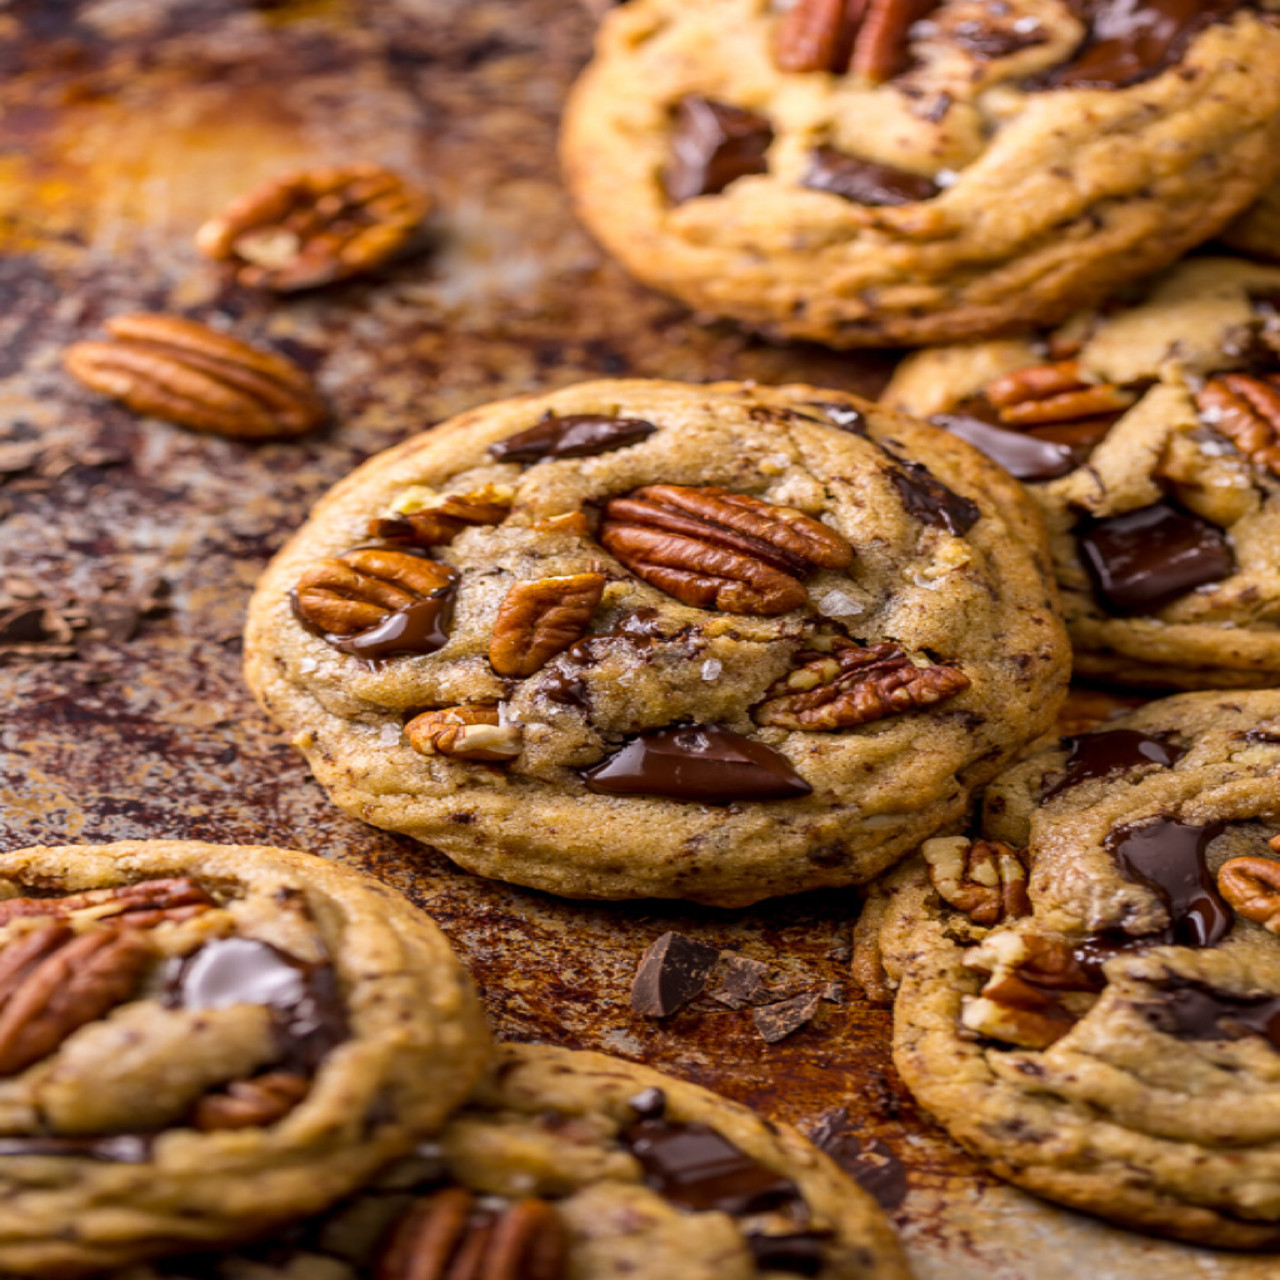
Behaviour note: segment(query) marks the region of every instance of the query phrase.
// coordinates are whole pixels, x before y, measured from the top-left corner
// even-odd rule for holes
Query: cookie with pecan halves
[[[1032,506],[1018,488],[965,443],[837,392],[617,380],[482,407],[374,459],[338,486],[268,569],[251,604],[246,641],[247,678],[263,706],[289,733],[336,802],[364,820],[431,844],[470,870],[573,897],[675,897],[726,905],[868,879],[962,812],[970,792],[1053,720],[1068,659]]]
[[[286,850],[170,841],[28,849],[0,855],[0,1270],[13,1275],[74,1277],[188,1249],[244,1240],[331,1205],[440,1128],[467,1094],[487,1063],[488,1035],[471,987],[434,923],[383,886],[322,859]]]
[[[1021,338],[923,351],[905,360],[883,395],[886,403],[929,419],[974,443],[1026,483],[1045,517],[1079,674],[1131,684],[1180,688],[1271,687],[1280,684],[1280,288],[1280,268],[1234,258],[1192,258],[1147,284],[1128,304],[1081,315],[1056,330]]]
[[[894,1064],[915,1096],[955,1138],[1002,1177],[1051,1200],[1133,1227],[1195,1243],[1270,1250],[1280,1246],[1280,837],[1280,690],[1176,695],[1046,749],[1006,771],[986,791],[982,819],[971,837],[936,838],[874,888],[856,930],[856,974],[872,994],[894,1002]]]
[[[637,277],[706,313],[727,316],[766,333],[843,347],[911,345],[966,340],[1062,320],[1126,282],[1162,268],[1213,235],[1258,196],[1280,167],[1280,29],[1272,0],[1172,4],[1167,0],[1001,0],[632,0],[604,17],[594,58],[570,95],[560,149],[567,183],[586,227]]]

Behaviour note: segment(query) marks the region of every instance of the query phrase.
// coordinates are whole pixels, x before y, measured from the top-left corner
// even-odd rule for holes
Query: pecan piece
[[[439,562],[394,549],[362,548],[320,561],[302,574],[295,592],[296,610],[309,627],[323,634],[347,637],[369,630],[384,621],[388,615],[448,589],[455,577],[453,570]]]
[[[1196,406],[1204,423],[1232,441],[1254,464],[1280,477],[1280,377],[1273,375],[1263,378],[1241,373],[1229,373],[1208,380],[1195,396]]]
[[[1023,426],[1041,425],[1122,412],[1135,402],[1136,392],[1113,384],[1091,382],[1084,376],[1077,360],[1063,361],[1025,368],[994,379],[983,388],[983,396],[995,407],[1002,422]]]
[[[496,704],[474,704],[426,711],[416,716],[405,725],[405,732],[413,749],[424,755],[442,755],[454,758],[485,762],[506,763],[519,755],[522,748],[522,728],[517,724],[503,724]]]
[[[936,8],[939,0],[799,0],[778,24],[774,50],[775,62],[781,70],[792,72],[850,72],[874,84],[889,80],[906,69],[908,28]]]
[[[124,402],[130,409],[198,430],[232,438],[253,440],[297,436],[312,430],[328,417],[325,406],[307,374],[283,357],[257,348],[191,320],[168,315],[138,314],[113,317],[104,325],[114,340],[78,342],[63,352],[65,369],[91,389]]]
[[[284,292],[320,286],[377,267],[403,249],[432,208],[432,201],[393,172],[369,164],[291,173],[268,182],[234,202],[223,215],[204,224],[195,235],[196,249],[209,258],[230,263],[238,284]]]
[[[969,687],[972,681],[958,669],[942,665],[918,666],[900,646],[890,641],[866,649],[847,641],[837,641],[830,653],[801,652],[798,656],[799,666],[771,688],[752,715],[758,724],[807,731],[831,731],[853,727],[893,715],[930,706],[959,694]]]
[[[77,935],[64,923],[49,923],[10,943],[0,953],[0,1076],[14,1075],[53,1052],[76,1029],[99,1018],[131,996],[152,954],[144,937],[134,930],[96,929]]]
[[[368,533],[372,536],[425,548],[447,544],[466,527],[500,524],[511,511],[513,492],[488,485],[482,489],[462,495],[447,495],[438,503],[390,517],[376,518],[370,521]]]
[[[686,604],[733,613],[776,615],[801,606],[808,597],[801,580],[820,568],[845,569],[853,559],[852,547],[840,534],[797,510],[716,488],[652,485],[606,503],[599,540],[634,574]]]
[[[1280,864],[1264,858],[1247,856],[1230,859],[1218,871],[1218,888],[1222,895],[1234,910],[1246,918],[1260,924],[1273,933],[1280,933]],[[1280,836],[1271,845],[1280,853]]]
[[[58,898],[21,897],[0,901],[0,928],[19,918],[44,917],[63,919],[70,917],[86,920],[112,919],[112,923],[121,927],[150,927],[167,919],[180,919],[216,906],[214,899],[194,880],[182,878],[139,882],[115,888],[87,891]]]
[[[310,1081],[297,1072],[275,1071],[244,1080],[231,1082],[224,1090],[206,1095],[197,1103],[192,1119],[192,1126],[201,1132],[270,1126],[286,1115],[309,1093]]]
[[[377,1269],[377,1280],[562,1280],[567,1262],[567,1234],[556,1210],[544,1200],[529,1198],[513,1202],[500,1209],[478,1209],[475,1195],[462,1188],[447,1188],[417,1202],[398,1224]]]
[[[969,916],[976,925],[990,927],[1007,920],[1030,915],[1031,907],[1027,892],[1027,871],[1024,854],[1001,842],[982,840],[973,841],[961,838],[937,838],[924,842],[922,853],[928,864],[930,879],[940,896],[951,906]]]
[[[490,663],[499,675],[522,678],[532,675],[553,657],[583,637],[607,583],[603,574],[586,573],[528,582],[517,582],[509,590],[498,611],[489,648]]]

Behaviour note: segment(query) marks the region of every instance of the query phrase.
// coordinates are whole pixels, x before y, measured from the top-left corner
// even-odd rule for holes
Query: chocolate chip
[[[804,1276],[817,1276],[821,1274],[826,1260],[825,1242],[829,1238],[817,1232],[800,1232],[784,1235],[767,1235],[756,1232],[746,1234],[746,1242],[760,1271],[781,1271]]]
[[[957,494],[933,476],[923,464],[912,462],[903,462],[903,470],[888,471],[889,478],[895,486],[908,513],[926,525],[942,528],[954,535],[961,536],[975,524],[982,514],[979,507],[969,499]]]
[[[633,1111],[637,1119],[660,1119],[665,1113],[667,1104],[666,1093],[659,1087],[650,1087],[628,1100],[628,1105]]]
[[[1112,776],[1144,765],[1155,764],[1170,767],[1185,753],[1181,748],[1136,730],[1118,729],[1065,738],[1062,743],[1069,751],[1063,775],[1041,795],[1040,802],[1044,803],[1062,792],[1087,780]]]
[[[659,937],[644,953],[634,978],[631,991],[631,1008],[647,1017],[662,1018],[672,1015],[687,1005],[703,991],[719,956],[717,949],[699,941],[669,932]]]
[[[1227,538],[1216,526],[1165,501],[1118,516],[1086,522],[1075,530],[1080,556],[1100,599],[1115,615],[1126,616],[1154,613],[1199,586],[1219,581],[1235,571],[1235,559]]]
[[[767,172],[766,153],[774,138],[772,126],[766,119],[746,110],[696,95],[683,98],[677,108],[672,143],[672,160],[664,175],[664,186],[669,197],[675,204],[700,196],[718,194],[738,178]]]
[[[831,147],[823,146],[810,151],[808,166],[801,181],[805,188],[826,192],[856,203],[873,206],[896,206],[928,200],[939,194],[940,188],[927,177],[890,166],[858,158]]]
[[[828,401],[807,402],[809,406],[820,410],[832,425],[847,432],[866,438],[868,433],[865,417],[860,411],[852,406]]]
[[[639,443],[658,431],[658,427],[644,420],[592,414],[557,416],[548,411],[533,427],[490,446],[488,452],[494,460],[531,463],[543,460],[594,456]]]
[[[801,994],[780,1002],[755,1008],[753,1015],[756,1029],[767,1043],[776,1043],[788,1037],[810,1021],[816,1012],[821,996],[819,991]]]
[[[989,424],[973,417],[955,414],[937,414],[928,419],[931,423],[967,441],[1018,479],[1027,482],[1037,482],[1050,480],[1074,470],[1077,464],[1074,453],[1068,446]]]

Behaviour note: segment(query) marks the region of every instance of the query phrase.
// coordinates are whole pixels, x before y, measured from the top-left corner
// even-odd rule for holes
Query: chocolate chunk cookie
[[[1280,1245],[1280,714],[1280,691],[1233,694],[1207,692],[1172,697],[1036,755],[1003,774],[988,791],[979,839],[939,838],[877,888],[858,927],[858,973],[872,992],[895,996],[894,1060],[910,1089],[958,1141],[1010,1181],[1056,1201],[1140,1229],[1219,1247],[1274,1248]]]
[[[412,835],[484,874],[574,897],[679,897],[726,905],[869,878],[964,811],[968,794],[1053,721],[1069,660],[1033,507],[1018,486],[962,441],[839,393],[812,389],[622,381],[593,383],[476,409],[371,461],[337,487],[267,570],[251,603],[246,643],[248,680],[264,707],[289,733],[337,804],[368,822]]]
[[[1153,0],[942,0],[795,0],[634,0],[605,17],[594,58],[573,92],[565,118],[561,153],[568,183],[587,228],[638,278],[708,312],[725,315],[771,333],[845,346],[941,343],[1059,321],[1127,281],[1163,267],[1222,227],[1261,193],[1280,165],[1280,31],[1273,2]]]
[[[129,1275],[128,1280],[258,1280],[459,1279],[573,1280],[746,1280],[803,1276],[829,1280],[910,1280],[898,1243],[873,1199],[790,1127],[766,1124],[751,1112],[702,1089],[606,1055],[535,1046],[500,1048],[494,1071],[476,1098],[439,1137],[344,1207],[263,1245],[228,1256],[197,1256]]]
[[[244,1239],[339,1200],[440,1126],[472,1088],[487,1059],[487,1036],[474,994],[441,935],[427,918],[377,883],[317,858],[279,849],[158,841],[31,849],[0,855],[0,1270],[21,1276],[79,1276],[161,1254]]]
[[[1079,673],[1130,683],[1191,688],[1274,686],[1280,678],[1280,269],[1237,259],[1189,259],[1148,285],[1129,305],[1081,316],[1059,329],[1031,338],[953,347],[919,353],[905,362],[884,395],[886,402],[926,417],[978,446],[1026,482],[1045,515]]]

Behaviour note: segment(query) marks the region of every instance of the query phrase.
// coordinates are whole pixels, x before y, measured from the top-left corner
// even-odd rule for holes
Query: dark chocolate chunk
[[[677,108],[672,141],[672,160],[664,175],[664,186],[669,197],[675,204],[700,196],[718,194],[740,177],[767,172],[766,154],[773,141],[773,130],[768,120],[749,111],[700,96],[692,95],[682,99]]]
[[[1040,796],[1041,804],[1087,780],[1111,776],[1148,763],[1170,767],[1185,753],[1181,748],[1135,730],[1117,729],[1062,739],[1062,745],[1069,750],[1063,775]]]
[[[1099,598],[1118,617],[1154,613],[1197,587],[1222,580],[1235,571],[1235,559],[1227,538],[1216,526],[1165,501],[1118,516],[1085,522],[1075,530],[1080,556]]]
[[[1280,731],[1258,729],[1247,731],[1244,735],[1245,740],[1251,743],[1280,744]]]
[[[977,522],[981,514],[979,507],[969,499],[957,494],[933,476],[923,464],[912,462],[902,462],[903,470],[888,471],[888,476],[898,491],[908,513],[926,525],[942,528],[957,536],[963,535]]]
[[[734,1215],[760,1213],[803,1202],[797,1187],[791,1180],[756,1162],[709,1126],[699,1123],[682,1123],[660,1119],[642,1119],[623,1131],[621,1138],[642,1167],[645,1184],[676,1206],[698,1212],[719,1211]]]
[[[585,774],[587,789],[596,793],[618,795],[646,795],[707,804],[788,799],[811,794],[812,789],[781,754],[762,743],[717,726],[685,725],[643,733]]]
[[[828,1155],[887,1210],[897,1209],[905,1199],[909,1188],[906,1168],[888,1145],[878,1138],[865,1138],[857,1131],[858,1127],[846,1108],[839,1108],[823,1115],[809,1136],[814,1145]]]
[[[670,1016],[683,1008],[704,990],[719,955],[717,948],[669,931],[660,937],[644,952],[632,984],[631,995],[632,1009],[646,1016],[658,1018]]]
[[[1045,440],[990,424],[969,416],[954,414],[938,414],[929,418],[930,422],[965,440],[1004,468],[1017,479],[1028,482],[1048,481],[1074,470],[1077,465],[1075,452],[1066,445]]]
[[[753,1018],[757,1031],[767,1043],[776,1043],[788,1037],[810,1021],[816,1012],[821,996],[819,991],[800,994],[789,999],[755,1008]]]
[[[958,47],[985,61],[991,61],[1009,56],[1023,49],[1046,43],[1049,37],[1046,28],[1039,24],[1026,30],[1019,30],[1014,26],[995,26],[990,21],[970,20],[957,23],[950,29],[951,38]]]
[[[1218,891],[1206,864],[1206,851],[1212,840],[1222,833],[1225,824],[1218,822],[1201,827],[1187,825],[1165,817],[1144,825],[1126,825],[1111,830],[1104,844],[1126,874],[1156,891],[1168,906],[1173,943],[1193,947],[1211,947],[1228,934],[1234,922],[1234,915]]]
[[[154,1137],[148,1134],[116,1134],[102,1137],[7,1136],[0,1138],[0,1157],[45,1156],[89,1158],[100,1161],[127,1164],[146,1164],[152,1157]]]
[[[783,1235],[768,1235],[751,1231],[746,1236],[746,1242],[755,1260],[757,1268],[763,1271],[781,1271],[804,1276],[819,1276],[826,1262],[825,1242],[829,1237],[817,1232],[800,1232]]]
[[[1159,1001],[1151,1007],[1157,1025],[1179,1038],[1194,1040],[1235,1039],[1250,1033],[1261,1035],[1280,1050],[1280,995],[1237,996],[1191,980],[1171,977],[1163,987]]]
[[[627,1101],[637,1119],[659,1119],[665,1114],[667,1103],[665,1092],[661,1088],[655,1087],[649,1087]]]
[[[373,663],[398,655],[432,653],[447,644],[454,606],[455,590],[450,588],[391,613],[383,622],[368,630],[349,637],[327,639],[334,648]]]
[[[725,966],[718,985],[708,993],[712,999],[733,1009],[741,1009],[773,1001],[776,996],[768,991],[767,978],[770,971],[769,965],[732,952],[724,953]]]
[[[868,436],[865,417],[860,411],[852,406],[828,401],[808,402],[809,406],[820,410],[831,424],[840,429],[864,437]]]
[[[928,200],[939,194],[940,188],[927,177],[890,166],[856,157],[827,146],[821,146],[810,152],[808,166],[802,179],[802,187],[832,194],[859,204],[875,206],[896,206]]]
[[[658,427],[644,420],[587,414],[557,416],[548,411],[534,426],[489,447],[489,455],[496,460],[529,463],[550,459],[575,458],[598,455],[638,443],[657,432]]]

